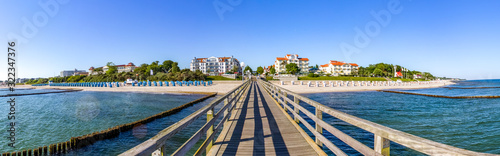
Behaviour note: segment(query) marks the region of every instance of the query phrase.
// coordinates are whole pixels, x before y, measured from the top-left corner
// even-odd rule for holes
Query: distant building
[[[195,56],[192,60],[190,64],[190,70],[193,71],[199,70],[205,74],[214,75],[219,75],[224,74],[233,70],[234,66],[235,67],[239,68],[237,72],[241,72],[241,68],[240,63],[237,59],[232,56],[230,57],[212,57],[214,56],[207,58],[197,58]]]
[[[422,77],[422,75],[420,75],[414,74],[413,77],[415,79],[421,79]]]
[[[271,68],[274,68],[275,65],[271,65],[273,66],[263,67],[264,71],[263,74],[271,73],[270,72]]]
[[[316,73],[320,70],[318,68],[314,67],[309,69],[309,73]]]
[[[356,72],[358,72],[359,68],[359,66],[355,63],[347,63],[340,61],[331,60],[330,63],[322,65],[319,68],[319,70],[327,74],[332,74],[333,76],[346,75],[350,75]]]
[[[125,65],[114,65],[117,67],[117,71],[118,73],[127,72],[133,72],[137,67],[131,62]],[[95,67],[90,67],[88,75],[96,75],[100,73],[106,73],[109,69],[109,67],[107,65],[103,67],[93,68]],[[95,70],[98,69],[102,69],[98,71]]]
[[[75,69],[73,70],[69,70],[61,71],[60,74],[61,77],[72,76],[76,74],[74,73],[84,73],[87,71],[83,70],[79,70]]]
[[[309,59],[307,58],[299,58],[297,54],[288,54],[284,57],[278,57],[276,58],[274,66],[277,73],[285,73],[286,71],[286,65],[292,63],[296,63],[299,68],[301,73],[307,73],[309,68]]]

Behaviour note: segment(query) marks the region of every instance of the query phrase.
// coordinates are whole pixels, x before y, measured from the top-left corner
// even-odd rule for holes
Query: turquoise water
[[[10,97],[1,97],[0,101],[2,101],[0,112],[4,117],[0,117],[1,128],[0,153],[15,151],[42,146],[69,140],[69,138],[107,129],[119,125],[135,121],[170,109],[206,95],[182,94],[157,94],[122,92],[96,92],[82,91],[76,92],[21,96],[11,97],[16,99],[16,149],[8,147],[7,132],[9,120],[6,118],[10,107],[6,102]],[[53,91],[55,90],[17,90],[15,93],[19,94],[24,93]],[[124,151],[132,146],[115,149],[107,149],[113,151],[119,150]],[[177,121],[179,118],[172,118],[171,121]],[[134,142],[131,140],[126,140],[120,142]],[[138,138],[144,138],[141,133]],[[116,151],[111,154],[116,155]]]
[[[306,94],[305,96],[320,103],[343,112],[411,134],[438,142],[465,149],[480,152],[500,154],[500,99],[452,99],[421,96],[370,91],[371,92],[355,92]],[[453,96],[469,96],[500,95],[500,88],[492,89],[462,89],[432,88],[431,89],[405,90],[404,91],[420,93]],[[368,146],[373,148],[373,134],[358,128],[325,114],[324,120]],[[463,81],[449,87],[481,87],[500,86],[500,80],[484,80],[482,81]],[[419,155],[420,153],[391,142],[391,155]],[[350,155],[362,155],[347,146],[330,134],[326,134],[329,139]],[[310,106],[308,109],[313,110]]]

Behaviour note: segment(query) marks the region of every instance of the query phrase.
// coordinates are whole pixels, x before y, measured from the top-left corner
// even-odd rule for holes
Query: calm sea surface
[[[481,152],[500,154],[500,99],[450,99],[401,94],[378,92],[350,92],[305,94],[305,96],[337,110],[424,138],[465,149]],[[72,92],[65,93],[23,96],[16,97],[16,150],[32,148],[68,140],[71,137],[78,136],[102,130],[118,125],[135,121],[172,108],[204,96],[204,95],[170,94],[126,93],[102,92]],[[99,141],[87,147],[69,152],[64,155],[117,155],[133,147],[150,138],[163,129],[178,121],[207,104],[216,98],[211,98],[171,116],[156,120],[145,125],[146,133],[131,131],[121,133],[118,137],[107,140]],[[469,96],[500,95],[500,88],[480,89],[461,89],[431,88],[433,89],[403,90],[409,92],[453,96]],[[360,129],[325,114],[324,120],[368,146],[373,148],[373,134]],[[173,152],[204,124],[204,115],[198,120],[167,142],[167,151]],[[9,98],[0,98],[3,103],[0,113],[5,115],[0,119],[3,129],[0,134],[4,136],[0,140],[0,153],[15,151],[7,146],[8,141],[5,137],[7,136],[8,122],[6,115],[9,111],[6,102]],[[482,80],[480,81],[463,81],[449,87],[500,87],[500,80]],[[422,155],[417,152],[391,142],[391,155]],[[326,136],[350,155],[361,155],[330,134],[324,130]],[[22,93],[45,92],[55,90],[16,90],[18,94]],[[0,89],[0,95],[10,94],[4,89]]]
[[[79,92],[62,93],[9,97],[0,97],[1,104],[0,113],[3,117],[0,118],[1,128],[0,153],[15,151],[42,146],[70,140],[69,138],[107,129],[119,125],[135,121],[170,109],[206,95],[180,94],[157,94],[122,92],[93,92],[83,91]],[[69,153],[69,155],[116,155],[128,149],[153,136],[155,132],[165,128],[170,124],[181,119],[189,113],[181,112],[180,114],[154,121],[155,124],[145,124],[148,133],[132,134],[132,131],[121,135],[119,137],[105,141],[100,141],[93,145],[86,148]],[[6,146],[10,141],[7,139],[10,120],[7,119],[7,115],[10,111],[10,107],[7,102],[9,98],[15,98],[16,145],[16,149]],[[13,92],[17,94],[54,91],[55,90],[20,90]],[[4,89],[0,89],[0,95],[11,94],[11,92]],[[204,103],[213,99],[213,98],[205,101]],[[197,106],[190,107],[191,110]]]
[[[390,93],[370,91],[371,92],[318,93],[320,94],[306,94],[305,96],[320,103],[343,112],[386,126],[421,137],[460,148],[480,152],[500,154],[500,99],[452,99]],[[433,88],[431,89],[407,90],[399,90],[410,92],[428,94],[452,96],[473,96],[500,95],[500,88],[480,89],[461,89]],[[373,147],[373,134],[341,121],[328,115],[324,115],[324,120],[346,133],[370,147]],[[449,87],[500,87],[500,80],[478,80],[476,81],[462,81]],[[419,153],[391,142],[391,155],[419,155]],[[361,155],[330,134],[327,134],[328,138],[342,149],[347,150],[348,155]]]

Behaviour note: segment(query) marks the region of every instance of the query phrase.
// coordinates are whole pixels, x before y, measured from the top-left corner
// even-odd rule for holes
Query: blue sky
[[[90,66],[104,66],[108,61],[117,64],[135,63],[136,65],[169,59],[178,62],[181,68],[188,68],[192,57],[233,56],[253,67],[272,65],[276,57],[281,57],[292,52],[310,59],[310,65],[325,64],[330,60],[349,61],[365,66],[381,62],[402,65],[413,70],[432,72],[435,76],[457,77],[471,79],[485,79],[500,78],[500,47],[500,1],[494,0],[391,0],[355,0],[281,1],[219,0],[197,1],[193,0],[171,1],[144,1],[92,0],[80,1],[72,0],[58,1],[54,0],[28,1],[0,0],[0,41],[5,44],[13,33],[17,35],[19,52],[17,62],[20,77],[47,77],[58,75],[61,70],[82,69],[88,70]],[[7,73],[6,57],[5,52],[0,57],[0,73]],[[391,18],[381,18],[384,24],[372,15],[372,11],[376,13],[387,12]],[[37,30],[24,33],[27,25],[25,21],[32,22]],[[40,3],[57,4],[57,11],[52,5],[47,12]],[[360,33],[355,30],[360,29],[370,41],[359,39]],[[225,10],[220,17],[214,4],[219,4],[219,10]],[[350,45],[355,52],[345,50],[346,45]],[[5,80],[8,74],[0,74],[0,80]]]

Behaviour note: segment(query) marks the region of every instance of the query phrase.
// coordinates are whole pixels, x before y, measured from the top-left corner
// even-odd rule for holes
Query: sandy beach
[[[454,84],[456,84],[450,81],[439,81],[434,83],[424,84],[416,84],[396,86],[337,86],[333,87],[329,86],[329,81],[324,81],[328,85],[325,88],[322,84],[323,81],[311,81],[311,86],[309,87],[307,86],[308,80],[303,81],[304,85],[299,85],[303,82],[299,81],[295,81],[293,86],[290,81],[284,82],[284,85],[280,85],[280,81],[270,81],[274,84],[299,94],[308,93],[312,93],[335,92],[342,92],[365,91],[372,91],[388,89],[413,89],[432,88],[441,87]],[[316,86],[316,82],[320,83],[319,87]]]
[[[109,88],[111,87],[72,87],[50,86],[41,86],[21,85],[17,85],[16,88],[50,89],[81,89],[84,91],[98,91],[121,92],[140,92],[163,93],[199,93],[199,94],[216,92],[219,94],[224,94],[236,87],[242,83],[242,81],[214,81],[213,85],[207,86],[171,86],[167,87],[163,86],[143,86],[139,87],[135,86],[124,86]],[[308,80],[305,80],[301,86],[302,81],[295,81],[293,86],[290,81],[284,82],[284,85],[280,85],[280,81],[271,81],[272,83],[294,92],[301,94],[306,93],[338,92],[367,91],[372,91],[388,89],[413,89],[430,88],[441,87],[449,85],[454,84],[453,82],[449,81],[441,81],[433,83],[427,84],[416,84],[397,86],[337,86],[333,87],[329,86],[329,81],[324,81],[327,83],[327,87],[322,86],[323,81],[311,81],[311,87],[307,87]],[[319,87],[315,85],[317,82],[320,84]]]
[[[23,88],[46,89],[81,89],[84,91],[96,91],[119,92],[139,92],[162,93],[196,93],[200,94],[217,92],[219,94],[224,94],[233,89],[242,83],[242,81],[214,81],[213,85],[207,86],[192,86],[194,85],[188,86],[174,86],[176,87],[171,86],[165,87],[167,86],[143,86],[139,87],[135,86],[124,86],[109,88],[111,87],[73,87],[51,86],[41,86],[21,85],[17,85],[16,88]]]

